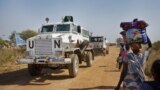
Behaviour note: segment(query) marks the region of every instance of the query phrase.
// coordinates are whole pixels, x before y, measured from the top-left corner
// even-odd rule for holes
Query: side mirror
[[[81,26],[77,26],[77,32],[80,33],[81,33]]]

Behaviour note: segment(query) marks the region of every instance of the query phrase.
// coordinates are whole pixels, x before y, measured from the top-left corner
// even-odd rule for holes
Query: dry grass
[[[152,76],[151,73],[151,67],[153,63],[156,59],[160,59],[160,41],[156,41],[158,42],[153,43],[153,48],[151,54],[150,53],[147,63],[146,61],[146,65],[145,68],[146,66],[145,70],[145,74],[150,77]]]
[[[159,58],[160,60],[160,51],[157,51],[153,50],[150,55],[148,61],[146,63],[145,74],[150,77],[152,76],[151,73],[151,67],[154,61]]]
[[[23,54],[24,50],[20,49],[1,49],[0,52],[0,67],[7,63],[15,63],[16,61],[16,59],[20,58],[18,57],[23,57],[24,56],[24,52]]]

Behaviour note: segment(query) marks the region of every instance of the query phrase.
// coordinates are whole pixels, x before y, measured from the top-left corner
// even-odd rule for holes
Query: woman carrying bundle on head
[[[136,20],[133,21],[135,22],[129,22],[121,24],[121,26],[126,32],[126,39],[128,44],[131,49],[131,52],[128,52],[124,60],[123,64],[123,68],[121,74],[120,79],[116,88],[115,89],[115,90],[119,90],[121,84],[123,81],[123,89],[126,90],[140,90],[140,87],[144,80],[144,73],[143,66],[146,60],[147,59],[152,46],[150,41],[148,37],[144,31],[143,31],[148,24],[147,24],[143,21],[138,21],[138,19]],[[148,46],[147,50],[143,53],[140,52],[141,46],[141,44],[148,44]],[[145,37],[143,36],[144,34],[145,36]],[[124,25],[126,24],[127,26]],[[147,41],[146,39],[147,37]]]

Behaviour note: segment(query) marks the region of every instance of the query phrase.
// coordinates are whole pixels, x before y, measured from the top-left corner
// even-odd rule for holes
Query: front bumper
[[[48,57],[46,58],[22,58],[17,60],[18,63],[23,64],[70,64],[71,62],[71,58],[55,57]]]

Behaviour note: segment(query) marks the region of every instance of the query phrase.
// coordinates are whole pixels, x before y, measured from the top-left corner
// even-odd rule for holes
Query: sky
[[[80,25],[87,29],[95,35],[102,35],[106,37],[110,42],[115,42],[118,37],[121,37],[119,33],[119,32],[123,30],[119,27],[121,22],[126,22],[131,21],[135,18],[138,18],[140,20],[145,20],[149,25],[147,28],[147,33],[150,38],[153,42],[160,40],[160,7],[160,0],[0,0],[0,37],[4,39],[8,39],[9,35],[14,31],[18,32],[18,33],[23,31],[27,29],[31,29],[37,32],[38,30],[45,21],[45,17],[49,17],[50,21],[50,22],[54,23],[61,22],[62,17],[67,16],[65,15],[70,15],[74,17],[74,21],[75,23]]]

